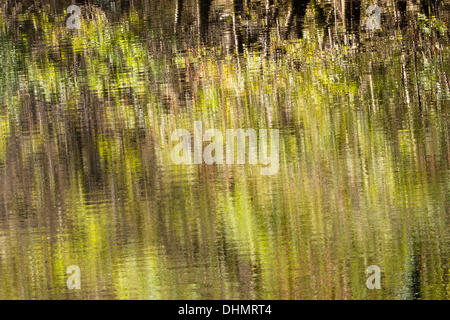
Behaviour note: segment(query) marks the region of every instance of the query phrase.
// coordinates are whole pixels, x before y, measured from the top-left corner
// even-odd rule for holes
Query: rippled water
[[[1,2],[0,11],[0,299],[94,299],[103,298],[142,299],[448,299],[449,191],[449,163],[450,155],[448,117],[449,87],[448,6],[442,3],[435,18],[419,4],[408,1],[382,2],[382,31],[366,31],[366,2],[344,1],[274,1],[176,0],[172,1],[95,1],[79,3],[83,13],[81,30],[67,29],[65,11],[71,2]],[[202,121],[204,128],[280,129],[280,166],[277,175],[261,175],[259,165],[175,165],[171,159],[173,130],[183,128],[193,133],[194,121]],[[372,264],[381,267],[381,290],[367,289],[365,269]],[[67,289],[67,266],[81,267],[81,290]]]

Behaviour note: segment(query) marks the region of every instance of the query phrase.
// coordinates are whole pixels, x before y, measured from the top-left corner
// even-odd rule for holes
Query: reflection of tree
[[[181,17],[183,9],[183,4],[184,0],[176,0],[175,18],[174,23],[174,29],[176,33],[178,29],[178,28],[180,24]]]
[[[438,12],[439,7],[441,3],[441,0],[420,0],[420,4],[422,12],[428,17],[434,14],[437,14]]]
[[[0,296],[32,296],[29,278],[40,295],[49,294],[47,285],[63,278],[58,268],[77,256],[88,265],[95,296],[110,294],[127,296],[131,287],[140,289],[138,298],[146,298],[149,290],[162,288],[166,298],[233,298],[368,298],[359,281],[366,260],[378,258],[392,276],[382,294],[391,297],[402,284],[411,297],[445,297],[445,256],[442,252],[445,235],[445,174],[447,167],[448,131],[438,103],[448,90],[445,71],[438,55],[423,49],[430,43],[423,39],[420,47],[412,44],[416,39],[377,41],[370,52],[347,56],[343,50],[320,50],[314,35],[339,27],[335,40],[345,32],[342,19],[335,24],[334,9],[329,1],[227,1],[230,18],[217,24],[219,7],[215,1],[177,0],[149,18],[138,0],[127,14],[107,21],[95,17],[78,33],[72,33],[48,17],[52,11],[24,16],[19,28],[0,29],[2,61],[0,82],[0,276],[9,290],[0,290]],[[277,179],[265,179],[252,175],[252,169],[204,166],[175,168],[169,163],[167,142],[172,128],[188,128],[194,116],[218,126],[243,125],[266,127],[274,125],[286,130],[282,139],[284,164]],[[358,2],[347,2],[345,27],[358,33]],[[209,4],[202,20],[190,18],[202,5]],[[226,60],[218,49],[225,43],[233,49]],[[285,50],[279,59],[271,53],[277,46]],[[407,14],[405,0],[396,7]],[[51,297],[65,297],[56,288]],[[179,36],[171,38],[175,24]],[[97,12],[109,12],[106,5]]]
[[[291,0],[291,4],[287,15],[285,29],[286,34],[285,39],[289,34],[293,26],[294,22],[296,26],[296,34],[298,38],[302,38],[303,33],[303,29],[304,19],[306,13],[306,9],[308,5],[308,1],[300,0]]]
[[[197,17],[198,39],[209,42],[215,40],[213,36],[225,31],[225,35],[222,39],[228,49],[234,47],[236,52],[241,53],[244,47],[250,47],[257,44],[268,54],[273,44],[274,36],[285,40],[291,37],[303,39],[304,29],[310,27],[304,25],[308,10],[312,11],[313,21],[316,27],[322,30],[324,36],[329,38],[326,43],[348,43],[348,35],[353,35],[353,45],[359,45],[360,33],[366,31],[361,25],[362,19],[366,16],[365,8],[360,0],[347,0],[328,2],[317,0],[285,0],[281,1],[265,0],[257,4],[252,1],[234,0],[227,1],[195,0],[196,13]],[[406,15],[408,0],[397,0],[393,8],[397,11],[393,15],[398,18],[398,26],[405,28],[407,21]],[[187,9],[193,4],[192,0],[177,0],[175,11],[175,29],[178,30],[183,9]],[[439,1],[423,0],[421,8],[426,12],[437,12]],[[228,11],[220,20],[226,23],[217,23],[217,10],[221,10],[219,4],[224,4]],[[220,30],[220,26],[225,27],[229,24],[229,30]]]
[[[361,26],[361,22],[366,15],[365,11],[367,4],[362,5],[362,0],[336,0],[332,1],[314,0],[266,0],[262,1],[242,0],[175,0],[169,3],[159,0],[154,2],[150,5],[160,8],[161,13],[175,17],[169,21],[173,26],[172,30],[176,32],[191,30],[190,26],[195,25],[196,37],[202,42],[209,42],[220,38],[224,41],[228,41],[227,48],[231,45],[235,47],[237,52],[242,52],[244,46],[249,47],[256,44],[264,48],[266,52],[271,46],[275,35],[285,39],[290,37],[303,38],[305,26],[305,19],[309,10],[313,13],[314,23],[323,33],[327,37],[333,34],[331,41],[337,43],[348,41],[340,38],[346,32],[355,36],[355,42],[359,43],[360,33],[365,30]],[[37,12],[39,7],[46,7],[58,12],[65,9],[64,4],[60,2],[54,4],[37,0],[27,0],[19,2],[8,0],[2,4],[4,11],[12,13],[13,18],[18,12],[30,10]],[[412,0],[395,0],[393,7],[398,12],[393,14],[398,18],[398,25],[404,28],[407,23],[406,12],[414,7]],[[144,12],[150,6],[143,1],[115,0],[114,8],[124,15],[131,6]],[[439,7],[443,2],[439,0],[420,0],[420,10],[428,16],[433,15],[439,15]],[[110,1],[96,0],[76,1],[80,5],[97,8],[106,12],[112,11],[112,7]],[[218,22],[219,13],[224,7],[230,15],[230,19],[225,19],[231,26],[231,37],[220,37],[223,32],[219,27],[225,25]],[[382,2],[378,5],[387,7],[388,3]]]
[[[208,31],[209,21],[209,15],[211,7],[212,1],[213,0],[197,0],[198,24],[199,36],[202,40],[206,40]]]

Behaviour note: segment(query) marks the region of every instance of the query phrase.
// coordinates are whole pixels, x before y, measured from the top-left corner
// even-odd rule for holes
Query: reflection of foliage
[[[435,30],[439,35],[444,36],[447,34],[447,27],[444,21],[441,20],[434,16],[428,17],[424,14],[418,13],[418,15],[419,27],[424,34],[428,36],[432,34],[433,30]]]
[[[287,41],[270,33],[272,56],[246,47],[241,56],[223,49],[223,42],[206,45],[196,42],[189,46],[182,39],[162,37],[161,32],[149,27],[138,10],[130,10],[126,17],[114,22],[99,9],[92,8],[80,31],[66,30],[62,17],[53,18],[45,12],[23,14],[20,18],[27,27],[16,32],[2,26],[0,34],[0,182],[0,200],[7,199],[7,210],[0,206],[0,278],[7,290],[0,290],[0,297],[65,297],[64,276],[66,265],[79,263],[86,272],[91,298],[106,295],[123,298],[398,298],[415,296],[419,289],[421,298],[445,298],[445,253],[441,252],[449,233],[445,228],[448,160],[448,131],[443,104],[449,97],[447,78],[449,48],[435,52],[428,49],[427,43],[401,36],[368,39],[357,52],[344,43],[323,48],[318,42],[324,31],[315,25],[309,26],[304,39]],[[170,159],[170,133],[176,128],[192,129],[192,122],[201,118],[206,126],[220,129],[244,127],[281,128],[280,175],[273,177],[259,177],[251,167],[172,166]],[[379,263],[385,275],[383,292],[367,292],[361,279],[367,264]],[[47,293],[47,283],[55,283],[56,291]],[[20,269],[24,277],[16,280],[13,273]],[[15,283],[19,283],[29,291],[22,294]]]

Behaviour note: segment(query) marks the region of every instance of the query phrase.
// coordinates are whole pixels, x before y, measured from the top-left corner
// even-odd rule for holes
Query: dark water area
[[[0,299],[449,299],[449,157],[449,32],[450,4],[446,1],[414,0],[259,0],[9,1],[0,1]],[[259,164],[175,164],[171,157],[173,131],[179,128],[194,132],[194,122],[201,121],[204,129],[279,129],[279,165],[276,174],[262,175]],[[366,269],[373,264],[381,269],[381,289],[370,290],[366,285]],[[75,265],[81,270],[81,290],[69,290],[67,267]],[[80,29],[69,29],[67,21],[73,17],[66,10],[73,3],[81,8]],[[368,7],[376,4],[380,10],[380,28],[370,29]]]

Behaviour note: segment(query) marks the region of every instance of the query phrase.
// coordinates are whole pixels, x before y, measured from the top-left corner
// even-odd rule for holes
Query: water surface
[[[65,10],[72,2],[5,1],[0,6],[0,299],[448,299],[449,191],[449,168],[450,152],[448,118],[449,89],[448,6],[408,1],[378,1],[382,11],[382,30],[370,32],[365,28],[367,1],[231,1],[225,0],[117,1],[79,1],[83,16],[81,30],[67,29]],[[193,132],[194,121],[202,121],[204,128],[280,129],[280,168],[276,175],[262,176],[257,165],[174,165],[170,158],[172,132],[180,127]],[[367,290],[365,269],[374,264],[382,268],[381,290]],[[73,264],[81,268],[81,290],[68,290],[66,269]]]

